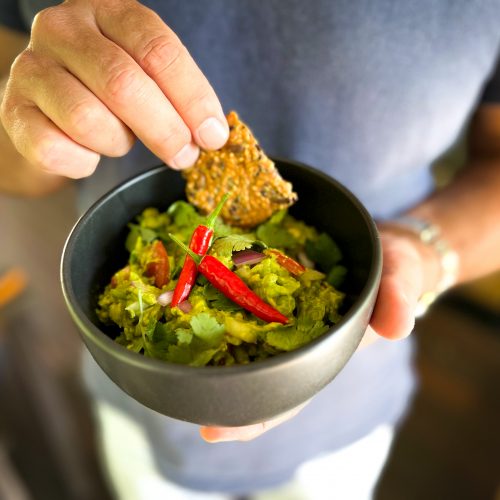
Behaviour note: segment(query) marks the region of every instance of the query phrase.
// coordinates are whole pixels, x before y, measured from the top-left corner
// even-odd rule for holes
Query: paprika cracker
[[[240,121],[236,112],[232,111],[227,116],[230,132],[228,141],[221,149],[214,151],[201,151],[199,158],[193,167],[183,172],[187,182],[186,191],[187,199],[201,211],[207,213],[213,210],[224,194],[229,193],[229,198],[222,209],[221,216],[225,223],[235,226],[246,228],[253,227],[265,221],[276,211],[287,208],[297,200],[297,195],[293,192],[291,183],[287,182],[281,177],[272,160],[265,155],[251,131],[244,123]]]

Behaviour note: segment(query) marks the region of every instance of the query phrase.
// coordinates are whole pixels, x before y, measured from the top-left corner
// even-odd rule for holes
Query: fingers
[[[389,339],[403,338],[410,334],[414,326],[417,301],[422,292],[423,284],[423,268],[420,256],[414,245],[406,239],[383,234],[382,239],[384,263],[379,291],[376,303],[370,323],[371,327],[380,335]]]
[[[136,136],[159,157],[174,168],[185,168],[193,165],[199,154],[198,144],[208,149],[219,148],[227,141],[228,126],[219,102],[211,86],[177,37],[153,11],[132,0],[110,0],[106,2],[67,2],[41,11],[33,21],[30,45],[15,64],[10,79],[10,92],[4,100],[1,117],[18,150],[28,159],[45,170],[76,178],[92,172],[99,155],[120,156],[128,152]],[[34,120],[32,124],[21,123],[28,115]],[[55,157],[72,152],[74,157]]]
[[[281,423],[280,421],[271,421],[242,427],[202,427],[200,430],[200,434],[205,441],[212,443],[230,441],[248,441],[256,438]]]
[[[118,117],[125,123],[144,144],[158,156],[173,167],[182,168],[192,165],[198,156],[198,149],[191,144],[191,134],[189,129],[152,79],[144,73],[131,57],[115,44],[89,27],[80,26],[78,40],[73,36],[61,43],[51,45],[51,49],[56,57],[60,58],[62,64],[88,88]],[[97,61],[95,54],[99,54]]]
[[[199,151],[193,141],[192,126],[197,137],[213,135],[212,127],[196,122],[205,118],[203,113],[223,115],[212,89],[176,36],[153,13],[136,2],[107,2],[104,8],[99,3],[96,12],[107,9],[98,19],[104,24],[97,30],[95,24],[84,17],[65,19],[65,11],[46,14],[37,20],[37,29],[48,35],[40,41],[42,48],[47,51],[83,83],[158,156],[175,168],[184,168],[190,166],[196,161]],[[227,133],[217,141],[216,147],[221,147],[227,138]],[[69,21],[73,26],[73,30],[67,29]],[[172,96],[173,104],[168,98],[167,93]],[[150,62],[159,59],[163,61],[159,63]],[[175,106],[185,115],[181,116]],[[209,125],[214,124],[214,120],[209,120]],[[211,112],[217,105],[218,111]],[[116,39],[122,46],[110,39]],[[148,70],[143,69],[138,61]]]
[[[113,15],[110,15],[108,4],[103,4],[96,12],[97,23],[104,34],[127,52],[157,85],[172,104],[184,122],[189,128],[195,141],[204,149],[219,149],[227,141],[229,130],[221,105],[213,89],[186,49],[175,34],[153,11],[138,3],[120,2],[120,9],[113,8]]]
[[[377,334],[372,327],[368,326],[362,339],[358,347],[358,349],[362,349],[372,344],[381,338],[380,335]]]
[[[49,59],[29,53],[24,53],[24,64],[18,63],[14,71],[20,82],[29,81],[29,87],[18,87],[19,94],[32,101],[43,113],[72,139],[81,145],[96,152],[109,156],[121,156],[127,153],[133,145],[135,138],[129,129],[92,93],[78,80],[65,69]]]
[[[31,163],[45,172],[77,179],[91,175],[94,171],[100,158],[98,154],[74,142],[59,129],[37,108],[33,105],[28,103],[21,103],[12,107],[7,111],[2,111],[2,121],[16,149]]]
[[[386,277],[382,279],[376,304],[373,315],[371,319],[371,326],[378,334],[389,339],[398,339],[403,338],[409,335],[413,329],[415,321],[414,315],[416,304],[416,300],[410,300],[408,296],[397,278],[392,278]]]
[[[230,441],[248,441],[256,438],[275,427],[285,422],[298,414],[307,403],[307,402],[272,420],[252,425],[239,427],[200,427],[200,434],[205,441],[212,443]]]

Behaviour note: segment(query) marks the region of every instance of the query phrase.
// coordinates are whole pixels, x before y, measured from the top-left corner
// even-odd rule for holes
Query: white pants
[[[333,453],[326,454],[301,465],[291,481],[271,490],[256,492],[251,496],[252,500],[367,500],[372,498],[373,491],[388,455],[393,440],[394,432],[390,426],[379,426],[373,432],[347,447]],[[100,426],[101,446],[107,477],[117,499],[122,500],[227,500],[233,498],[229,495],[199,492],[181,487],[165,479],[157,469],[146,435],[137,423],[110,405],[99,403],[97,407],[97,414]]]

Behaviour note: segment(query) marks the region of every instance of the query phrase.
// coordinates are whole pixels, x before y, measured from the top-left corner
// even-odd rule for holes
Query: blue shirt
[[[494,69],[499,47],[500,0],[438,1],[300,0],[258,2],[254,0],[153,0],[144,2],[158,12],[183,41],[216,90],[226,110],[235,109],[252,128],[269,154],[296,159],[324,170],[348,186],[377,218],[390,217],[421,201],[433,188],[430,165],[454,143],[478,102]],[[192,488],[247,493],[288,479],[298,464],[321,453],[337,449],[361,437],[381,423],[396,423],[403,415],[414,386],[411,340],[393,342],[381,341],[357,353],[342,372],[297,417],[251,442],[210,445],[200,440],[196,426],[160,416],[129,398],[108,380],[92,360],[87,359],[86,379],[94,395],[123,409],[143,425],[149,435],[160,468],[169,478]],[[160,162],[139,143],[125,159],[104,159],[96,174],[81,182],[81,209],[124,177]],[[40,0],[20,0],[18,12],[14,0],[6,0],[0,9],[0,20],[13,27],[26,28],[36,11],[51,2]],[[494,82],[484,94],[490,98],[499,96]]]

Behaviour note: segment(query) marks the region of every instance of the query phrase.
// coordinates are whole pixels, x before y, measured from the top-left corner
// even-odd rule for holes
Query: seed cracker
[[[278,210],[287,208],[297,200],[297,195],[293,192],[291,183],[285,181],[278,172],[272,160],[265,155],[251,131],[239,118],[236,112],[232,111],[227,116],[230,132],[228,141],[221,149],[214,151],[201,150],[199,158],[193,167],[184,171],[183,174],[187,182],[186,191],[188,201],[204,213],[212,211],[225,193],[231,193],[222,210],[221,216],[225,223],[245,228],[253,227],[265,221]]]

